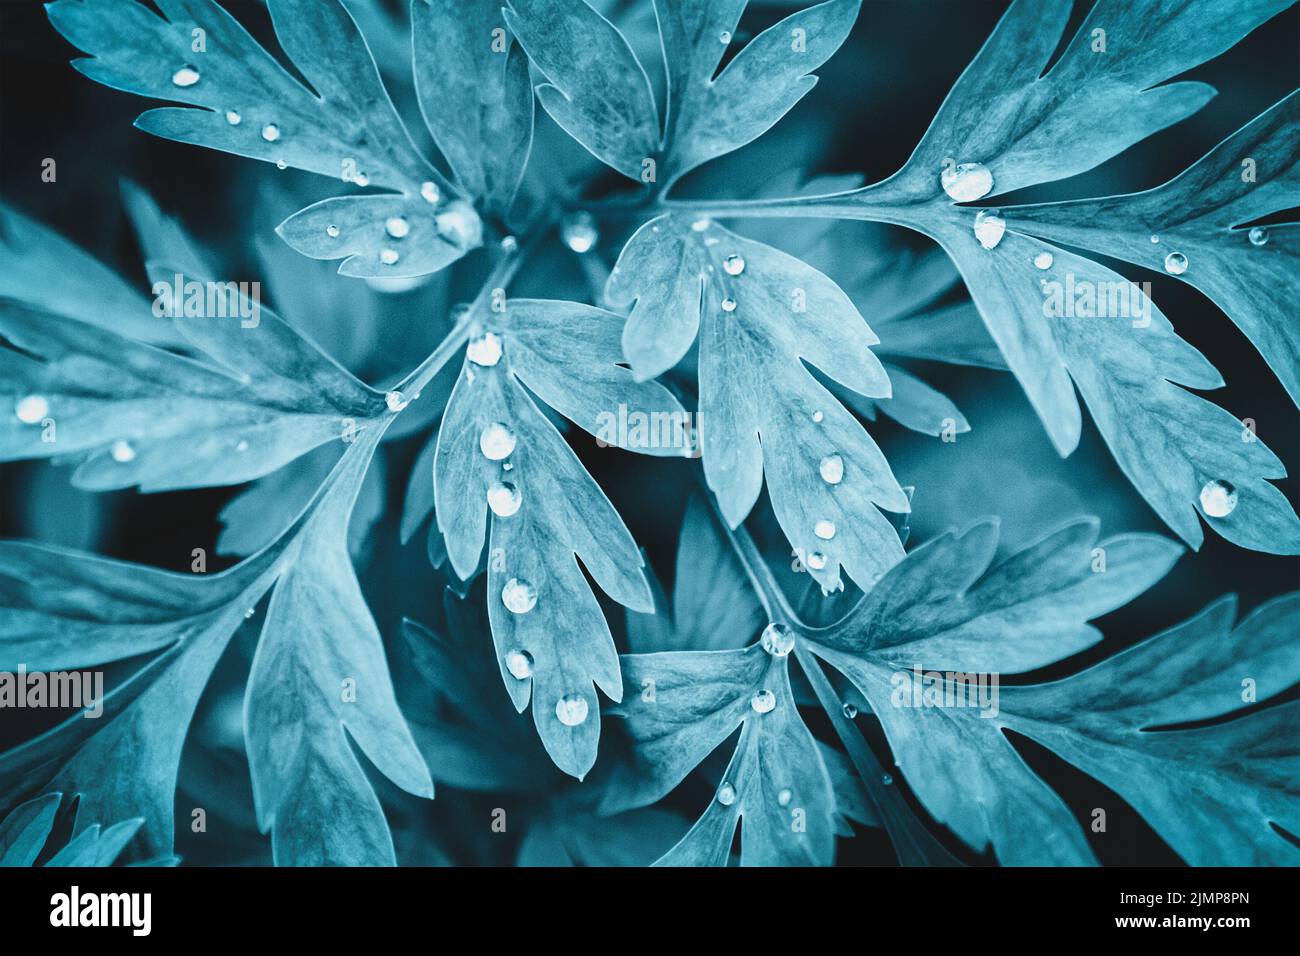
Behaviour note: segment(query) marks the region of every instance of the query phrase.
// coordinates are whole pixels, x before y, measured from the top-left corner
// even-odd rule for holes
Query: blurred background
[[[143,249],[123,204],[123,183],[137,183],[196,239],[229,279],[262,281],[262,299],[370,383],[382,388],[427,355],[448,327],[451,307],[474,291],[473,267],[395,288],[336,276],[336,263],[307,261],[279,242],[272,228],[303,205],[337,192],[337,184],[310,175],[154,138],[132,128],[134,117],[154,104],[92,83],[67,65],[78,53],[50,27],[40,3],[0,2],[0,199],[87,249],[145,290]],[[698,170],[678,185],[676,196],[745,197],[779,176],[862,175],[870,183],[903,165],[942,100],[1007,6],[994,0],[866,1],[852,36],[820,73],[820,83],[783,121],[757,142]],[[1101,518],[1103,536],[1128,531],[1168,532],[1123,477],[1090,422],[1077,452],[1060,460],[1013,379],[1006,372],[913,362],[911,369],[955,401],[972,427],[951,443],[909,431],[882,415],[869,427],[904,485],[915,486],[910,546],[984,514],[1002,518],[1002,550],[1016,550],[1070,518],[1089,513]],[[575,787],[541,771],[513,791],[481,793],[440,780],[439,799],[430,805],[399,794],[375,775],[404,863],[603,862],[598,850],[628,840],[627,863],[671,842],[703,806],[689,791],[633,825],[645,840],[555,823]],[[70,469],[44,463],[0,464],[0,536],[39,540],[188,572],[193,548],[206,548],[211,571],[235,562],[240,543],[223,537],[222,509],[248,488],[150,495],[85,493],[70,487]],[[1217,59],[1181,77],[1209,82],[1220,93],[1204,110],[1081,176],[1015,193],[1004,204],[1131,192],[1162,183],[1296,87],[1300,10],[1292,7]],[[254,619],[233,642],[202,702],[184,755],[178,803],[178,851],[188,863],[269,863],[269,846],[253,826],[241,727],[242,689],[259,622]],[[398,530],[413,462],[429,439],[431,399],[403,434],[385,446],[353,527],[358,570],[380,628],[392,646],[404,616],[444,629],[444,573],[430,567],[423,530],[402,546]],[[1154,299],[1181,334],[1218,366],[1228,385],[1209,397],[1241,419],[1249,418],[1292,476],[1279,483],[1294,505],[1300,498],[1300,418],[1272,373],[1233,323],[1196,290],[1162,274],[1107,260],[1122,276],[1152,283]],[[1300,584],[1298,560],[1243,551],[1207,531],[1206,542],[1148,594],[1099,622],[1107,638],[1100,647],[1041,676],[1074,669],[1185,618],[1225,592],[1239,593],[1243,612]],[[621,513],[661,581],[671,582],[681,517],[695,481],[692,463],[639,457],[569,435],[575,449]],[[1022,752],[1084,819],[1092,806],[1110,806],[1110,830],[1093,844],[1106,863],[1174,863],[1178,859],[1118,798],[1048,753],[1024,742]],[[557,242],[521,275],[511,294],[593,300],[592,285],[615,258],[632,223],[604,225],[595,249],[581,261]],[[349,1],[410,130],[433,154],[412,96],[406,17],[399,3]],[[539,110],[530,181],[583,185],[594,196],[617,186]],[[849,223],[835,228],[844,259],[826,270],[841,282],[873,254],[928,248],[928,239],[893,228]],[[650,4],[606,1],[599,5],[623,26],[658,86],[662,80]],[[792,591],[799,587],[779,532],[761,504],[750,523]],[[889,863],[893,858],[880,831],[863,830],[840,845],[843,863]],[[521,722],[490,746],[517,748],[516,769],[537,766],[531,724],[507,708],[502,719]],[[801,4],[757,0],[744,17],[736,47]],[[279,53],[264,6],[251,0],[225,4],[266,47]],[[57,718],[0,717],[0,748],[22,741]],[[491,807],[517,807],[524,825],[495,840],[486,828]],[[209,834],[183,832],[198,793],[209,812]],[[307,498],[286,484],[262,489],[283,496],[289,517]],[[41,160],[57,159],[57,182],[41,182]],[[1067,37],[1090,7],[1079,2]],[[616,629],[622,615],[606,604]]]

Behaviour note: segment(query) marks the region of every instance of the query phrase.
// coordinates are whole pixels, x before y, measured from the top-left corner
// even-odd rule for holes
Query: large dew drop
[[[737,307],[737,303],[735,299],[729,296],[722,299],[720,305],[722,311],[729,313],[734,312]]]
[[[273,142],[279,140],[281,134],[278,126],[274,124],[267,124],[262,127],[261,134],[262,138],[269,142]]]
[[[786,625],[774,622],[769,624],[762,633],[760,641],[762,648],[770,655],[774,657],[787,657],[795,647],[795,636],[792,630]]]
[[[40,423],[49,413],[49,403],[44,397],[37,395],[30,395],[20,399],[15,406],[15,416],[24,424],[32,425]]]
[[[498,481],[494,481],[487,490],[487,501],[492,513],[500,517],[509,517],[518,512],[522,502],[522,496],[518,488],[513,483]]]
[[[578,212],[566,219],[561,226],[561,238],[571,251],[580,255],[589,252],[597,243],[599,236],[595,220],[588,212]]]
[[[1034,266],[1041,270],[1048,270],[1052,265],[1054,260],[1053,255],[1049,252],[1044,251],[1039,253],[1034,257],[1033,262]]]
[[[1005,233],[1006,227],[1005,221],[997,210],[981,210],[975,217],[973,229],[975,236],[983,248],[991,250],[1000,243]]]
[[[482,367],[491,367],[497,365],[503,354],[502,340],[495,333],[488,331],[470,340],[466,350],[467,356],[471,362]]]
[[[460,250],[467,250],[480,244],[482,233],[482,222],[472,206],[460,199],[448,204],[444,211],[438,214],[435,219],[438,233],[440,237]]]
[[[119,440],[112,445],[111,450],[111,455],[114,460],[119,463],[128,463],[132,461],[136,458],[136,452],[131,444],[124,440]]]
[[[822,552],[818,551],[808,552],[805,558],[805,563],[810,570],[817,571],[823,570],[826,566],[827,562],[827,556]]]
[[[480,435],[480,448],[485,457],[494,461],[500,461],[508,457],[514,450],[516,446],[516,437],[513,431],[506,425],[500,422],[495,422],[485,426]]]
[[[1205,484],[1200,492],[1199,498],[1203,512],[1210,517],[1226,517],[1235,509],[1238,499],[1238,493],[1233,484],[1221,479],[1216,479]]]
[[[792,802],[793,796],[792,791],[788,788],[782,788],[777,795],[777,801],[779,806],[786,807]]]
[[[507,669],[512,676],[519,680],[524,680],[532,676],[534,660],[528,652],[520,650],[512,650],[507,653],[505,660]]]
[[[823,519],[816,522],[814,526],[814,534],[819,538],[823,540],[831,540],[835,535],[837,530],[833,521]]]
[[[831,454],[822,458],[819,464],[819,472],[822,479],[828,484],[837,485],[843,480],[844,472],[844,463],[842,457],[838,454]]]
[[[228,124],[232,126],[239,126],[242,122],[242,116],[237,110],[228,110],[225,114],[225,118]]]
[[[582,724],[587,719],[589,708],[587,701],[579,694],[566,694],[557,701],[556,708],[557,719],[565,726],[574,727]]]
[[[745,268],[745,260],[739,254],[733,254],[726,257],[723,263],[724,271],[730,275],[735,276],[742,274]]]
[[[537,593],[535,588],[525,580],[517,578],[510,578],[503,588],[501,595],[504,606],[514,614],[525,614],[532,610],[537,602]]]
[[[394,390],[386,393],[385,398],[385,404],[390,411],[397,412],[402,410],[407,407],[408,403],[403,394],[399,391]]]
[[[1165,270],[1170,274],[1175,275],[1180,275],[1186,272],[1188,265],[1188,261],[1187,256],[1180,252],[1171,252],[1166,257],[1164,261]]]
[[[771,712],[775,707],[777,702],[775,694],[770,690],[764,689],[755,693],[751,698],[751,707],[756,713],[763,714]]]
[[[409,234],[410,230],[410,224],[404,217],[398,216],[394,216],[387,219],[385,225],[385,230],[390,237],[397,239],[403,238]]]
[[[985,196],[993,189],[993,178],[991,172],[981,163],[964,163],[956,165],[945,165],[941,173],[940,181],[942,187],[949,197],[958,202],[973,202]]]
[[[191,65],[185,65],[174,73],[172,78],[172,82],[175,86],[183,88],[193,86],[200,81],[200,75],[198,69]]]
[[[1266,229],[1257,226],[1250,229],[1248,233],[1248,240],[1253,246],[1260,247],[1265,245],[1268,240],[1268,233]]]
[[[421,197],[427,202],[434,205],[440,201],[440,193],[435,183],[431,181],[426,181],[421,184],[420,191]]]
[[[719,803],[724,806],[730,806],[735,802],[737,794],[733,785],[728,782],[724,781],[719,788],[716,795]]]

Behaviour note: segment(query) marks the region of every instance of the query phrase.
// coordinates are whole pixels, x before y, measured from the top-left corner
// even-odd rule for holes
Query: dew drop
[[[1188,269],[1188,259],[1182,252],[1172,252],[1166,256],[1164,263],[1165,270],[1172,275],[1181,275]]]
[[[136,452],[130,443],[124,440],[119,440],[112,445],[111,450],[111,455],[114,460],[119,463],[128,463],[132,461],[136,458]]]
[[[393,390],[386,393],[385,398],[385,402],[388,409],[395,412],[403,410],[409,404],[402,393],[396,390]]]
[[[775,694],[767,688],[754,693],[751,699],[751,707],[756,713],[763,714],[771,712],[775,707],[777,702]]]
[[[275,164],[277,168],[282,171],[287,168],[287,162],[282,159],[278,159]]]
[[[972,202],[985,196],[993,189],[993,178],[991,172],[981,163],[964,163],[953,166],[945,165],[940,175],[941,186],[950,198],[958,202]]]
[[[722,299],[720,305],[721,310],[728,313],[734,312],[737,306],[736,300],[729,296]]]
[[[172,82],[175,86],[184,88],[193,86],[200,81],[200,73],[196,67],[187,64],[175,72],[172,78]]]
[[[1159,236],[1152,234],[1149,241],[1153,244],[1159,244],[1160,240]]]
[[[460,199],[448,204],[444,211],[438,214],[435,220],[438,233],[441,238],[462,250],[476,246],[480,243],[482,234],[482,223],[472,206]]]
[[[831,540],[835,535],[837,530],[835,525],[831,520],[823,519],[816,522],[814,526],[814,534],[819,538],[823,540]]]
[[[595,246],[599,236],[595,220],[589,212],[577,212],[565,220],[561,227],[561,238],[571,251],[579,255],[587,253]]]
[[[232,126],[237,126],[241,124],[242,120],[241,114],[235,110],[228,110],[225,114],[225,118],[228,124]]]
[[[43,396],[35,395],[31,395],[21,398],[15,405],[15,415],[22,423],[31,425],[40,423],[49,413],[49,403]]]
[[[726,45],[731,43],[732,39],[732,35],[730,31],[723,30],[719,34],[719,40],[721,44]]]
[[[385,248],[381,250],[379,257],[381,262],[386,265],[395,265],[401,257],[397,251],[390,248]]]
[[[700,218],[692,222],[692,230],[696,232],[704,232],[711,226],[711,220],[705,216],[704,218]]]
[[[485,426],[480,435],[480,448],[485,457],[494,461],[499,461],[508,457],[514,450],[516,446],[516,437],[513,431],[506,425],[500,422],[495,422]]]
[[[245,611],[244,615],[245,619],[250,619],[254,616],[255,612],[255,608],[250,607]]]
[[[842,457],[838,454],[831,454],[822,458],[819,464],[819,472],[822,479],[828,484],[837,485],[843,480],[844,470],[844,463]]]
[[[500,248],[505,252],[512,253],[518,249],[518,241],[516,237],[512,235],[505,235],[500,241]]]
[[[271,142],[277,141],[281,135],[279,127],[274,124],[267,124],[262,127],[261,134],[262,138],[266,141]]]
[[[522,495],[518,488],[512,483],[499,481],[494,481],[487,490],[487,501],[492,512],[499,517],[510,517],[518,511],[522,502]]]
[[[395,239],[401,239],[408,235],[410,231],[410,224],[406,219],[400,216],[394,216],[387,219],[385,225],[385,229],[388,235]]]
[[[523,680],[532,676],[534,660],[529,652],[518,650],[512,650],[507,653],[505,660],[507,669],[512,676],[519,680]]]
[[[240,453],[246,452],[249,448],[249,444],[247,440],[240,440],[236,445],[236,451]]]
[[[813,413],[812,419],[815,423],[819,423],[823,421],[824,415],[822,411],[818,410]]]
[[[975,236],[983,248],[992,250],[1000,243],[1005,233],[1006,225],[998,210],[981,210],[975,217],[973,230]]]
[[[1033,263],[1035,267],[1041,270],[1047,270],[1052,266],[1054,259],[1052,254],[1044,251],[1037,254],[1034,258]]]
[[[368,186],[370,181],[368,175],[363,172],[358,172],[353,178],[354,184],[360,187],[364,187]]]
[[[1268,234],[1266,229],[1257,226],[1250,229],[1248,233],[1248,240],[1253,246],[1260,247],[1265,245],[1268,240]]]
[[[724,806],[730,806],[735,802],[737,794],[734,787],[728,782],[724,781],[719,788],[716,795],[718,802]]]
[[[557,700],[556,709],[557,719],[565,726],[574,727],[582,724],[587,719],[589,707],[585,698],[578,694],[567,694]]]
[[[329,224],[326,228],[327,237],[336,238],[340,235],[340,230],[338,226],[334,224]]]
[[[776,622],[768,624],[762,633],[760,640],[761,646],[769,655],[780,658],[788,656],[795,646],[795,636],[793,632],[788,626]]]
[[[827,563],[827,556],[823,553],[818,551],[814,551],[807,554],[805,558],[805,563],[811,570],[818,571],[824,569]]]
[[[893,784],[893,777],[887,773],[882,775],[881,780],[882,784],[888,786]]]
[[[731,254],[726,257],[723,263],[723,268],[729,275],[736,276],[744,272],[746,264],[744,258],[737,254]]]
[[[845,703],[843,706],[842,711],[845,717],[850,720],[855,719],[858,713],[857,707],[851,703]]]
[[[503,354],[502,340],[493,332],[487,331],[469,341],[466,351],[467,356],[471,362],[482,367],[491,367],[497,365]]]
[[[792,802],[793,796],[792,791],[787,788],[782,788],[777,795],[777,801],[779,806],[786,807]]]
[[[434,205],[440,201],[440,193],[435,183],[431,181],[426,181],[421,184],[420,191],[421,197],[427,202]]]
[[[535,588],[525,580],[511,577],[505,584],[501,593],[502,602],[507,609],[515,614],[526,614],[535,607],[537,600],[537,593]]]
[[[1238,498],[1238,492],[1232,484],[1221,479],[1216,479],[1205,484],[1200,492],[1199,498],[1202,509],[1206,515],[1213,517],[1226,517],[1235,509]]]

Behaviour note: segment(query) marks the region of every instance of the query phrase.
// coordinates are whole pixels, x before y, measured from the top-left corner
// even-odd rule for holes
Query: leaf
[[[126,820],[101,830],[100,824],[94,824],[84,830],[71,842],[57,853],[45,865],[49,867],[107,867],[112,865],[141,827],[143,821],[139,818]]]
[[[599,703],[593,683],[616,701],[622,694],[613,639],[582,568],[613,598],[627,608],[650,610],[651,600],[635,544],[613,507],[533,400],[533,394],[589,432],[631,450],[680,455],[687,450],[674,430],[663,443],[609,431],[609,416],[642,414],[681,426],[686,415],[674,398],[657,383],[638,383],[618,364],[618,316],[576,303],[518,299],[491,316],[492,329],[477,328],[440,426],[433,468],[436,516],[456,575],[468,580],[477,570],[488,525],[489,500],[497,504],[490,528],[487,587],[490,618],[502,678],[517,710],[522,712],[532,697],[534,721],[549,754],[562,770],[581,779],[594,763],[599,732]],[[508,662],[512,654],[532,657],[524,678],[513,676]],[[556,715],[563,698],[571,703],[575,724],[564,724]]]
[[[878,447],[864,429],[802,363],[803,359],[837,382],[860,393],[883,398],[889,395],[888,377],[869,347],[878,341],[836,283],[804,263],[770,247],[735,235],[711,222],[664,215],[642,226],[626,245],[610,278],[606,297],[618,306],[635,302],[623,334],[624,349],[637,376],[649,378],[675,365],[700,335],[699,386],[705,475],[727,521],[735,527],[754,506],[765,476],[778,521],[796,551],[824,556],[822,568],[810,567],[811,574],[828,591],[841,586],[840,567],[866,587],[903,554],[896,533],[879,509],[908,512],[909,504]],[[843,481],[830,485],[819,475],[821,459],[838,454],[843,464]]]
[[[135,124],[155,135],[393,191],[388,194],[330,199],[302,211],[283,225],[280,233],[302,253],[318,258],[346,258],[339,271],[360,276],[415,276],[440,269],[480,243],[479,217],[414,146],[382,84],[369,49],[348,12],[338,0],[270,0],[268,5],[279,43],[310,87],[297,80],[255,41],[239,23],[212,0],[160,0],[161,17],[142,4],[91,0],[58,0],[47,7],[52,25],[71,42],[93,56],[73,61],[75,68],[98,82],[122,91],[188,105],[149,110]],[[393,240],[385,225],[394,216],[407,222],[406,239]],[[396,242],[401,248],[397,262],[389,262],[381,255]],[[326,237],[326,224],[337,224],[338,237]]]
[[[527,867],[621,867],[650,865],[679,840],[686,830],[686,822],[676,813],[655,808],[643,808],[613,817],[603,817],[566,809],[553,812],[529,826],[521,844],[515,865]]]
[[[20,805],[0,820],[0,867],[28,867],[33,865],[50,835],[62,797],[60,793],[49,793]]]
[[[506,215],[521,180],[532,142],[534,102],[526,54],[505,35],[500,0],[416,0],[411,4],[413,53],[416,89],[424,120],[467,194],[483,199],[489,209]]]

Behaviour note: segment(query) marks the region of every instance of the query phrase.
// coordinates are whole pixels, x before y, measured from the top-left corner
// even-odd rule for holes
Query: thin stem
[[[714,218],[833,218],[867,220],[887,222],[906,222],[897,204],[871,204],[864,199],[867,190],[857,189],[813,196],[799,196],[741,200],[664,200],[658,205],[666,212],[679,212]]]
[[[769,567],[743,524],[733,529],[722,515],[715,496],[706,489],[706,495],[725,534],[738,556],[742,566],[748,576],[770,622],[783,624],[799,632],[807,629],[790,605],[784,593],[777,583]]]

